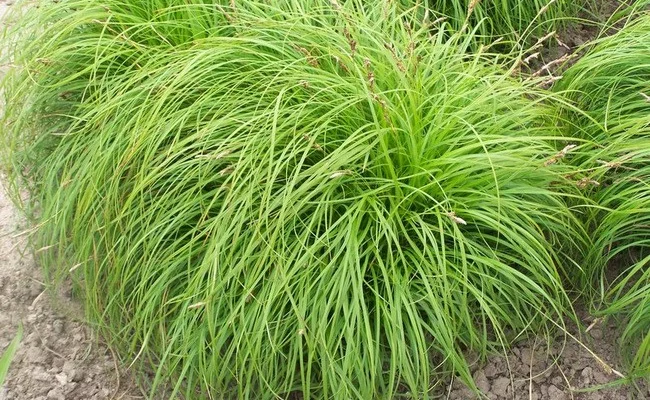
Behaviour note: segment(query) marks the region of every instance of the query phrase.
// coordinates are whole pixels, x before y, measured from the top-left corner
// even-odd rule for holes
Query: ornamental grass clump
[[[650,377],[650,123],[650,16],[646,13],[611,37],[603,39],[581,59],[564,73],[557,89],[566,93],[587,116],[578,120],[582,128],[575,132],[589,141],[580,158],[584,186],[597,206],[591,214],[590,223],[594,240],[593,250],[584,265],[587,279],[586,285],[596,289],[596,308],[598,315],[622,318],[621,355],[627,360],[631,378]]]
[[[584,0],[575,1],[567,0],[531,0],[527,1],[511,0],[500,1],[488,0],[422,0],[421,3],[436,16],[447,17],[450,26],[458,30],[473,29],[479,42],[488,43],[500,38],[511,45],[524,45],[531,35],[538,35],[542,36],[551,32],[562,26],[569,20],[577,18],[579,12],[588,2]]]
[[[506,348],[515,338],[538,333],[570,312],[560,272],[584,245],[580,224],[565,202],[566,176],[573,168],[563,160],[572,147],[554,126],[556,96],[508,77],[492,57],[464,52],[461,39],[406,25],[394,14],[379,26],[360,14],[350,14],[333,5],[323,8],[323,15],[276,11],[273,18],[252,11],[215,8],[209,33],[175,37],[196,21],[193,5],[176,3],[171,22],[155,23],[134,13],[128,21],[104,1],[59,2],[31,10],[10,54],[15,66],[4,82],[6,112],[2,131],[3,155],[17,188],[28,187],[31,196],[24,205],[37,228],[33,238],[40,260],[54,283],[72,278],[85,301],[89,318],[124,359],[155,371],[154,386],[169,382],[172,394],[191,398],[274,398],[300,394],[309,398],[387,398],[405,391],[420,399],[432,394],[440,372],[454,372],[471,385],[466,351],[484,354]],[[159,9],[155,15],[170,15],[171,9]],[[322,24],[324,14],[335,23]]]

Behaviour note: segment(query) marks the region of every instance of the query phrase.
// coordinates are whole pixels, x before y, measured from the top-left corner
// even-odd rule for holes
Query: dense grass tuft
[[[603,39],[577,63],[566,71],[557,89],[566,92],[587,115],[578,121],[582,128],[576,132],[592,144],[585,147],[582,168],[591,197],[597,205],[590,222],[595,243],[593,250],[585,265],[588,285],[594,285],[597,290],[597,310],[599,314],[619,318],[624,322],[620,341],[622,345],[621,355],[628,361],[632,377],[650,377],[650,58],[650,15],[646,14],[611,37]]]
[[[448,17],[448,21],[453,28],[460,30],[465,26],[476,29],[477,38],[484,43],[490,43],[499,37],[512,44],[524,44],[531,35],[544,35],[553,31],[564,24],[569,20],[577,18],[579,12],[588,1],[582,0],[577,1],[565,0],[531,0],[527,1],[511,0],[496,1],[490,0],[421,0],[423,5],[437,16]]]
[[[34,238],[39,256],[53,282],[72,278],[82,291],[90,318],[129,362],[138,359],[156,370],[154,385],[168,381],[188,398],[224,397],[273,398],[299,392],[310,398],[386,398],[400,391],[426,398],[436,384],[435,372],[452,371],[471,382],[465,350],[484,354],[506,347],[514,338],[545,329],[547,318],[562,320],[571,307],[562,286],[562,267],[571,265],[575,250],[585,246],[580,224],[565,203],[565,179],[573,169],[564,163],[566,141],[555,127],[554,95],[508,77],[490,56],[466,53],[459,38],[402,23],[410,15],[387,7],[353,15],[334,5],[306,14],[254,3],[233,9],[181,2],[104,2],[78,0],[48,4],[28,11],[9,55],[15,65],[3,84],[7,100],[2,135],[4,160],[17,188],[26,187],[32,196],[24,206],[39,229]],[[381,23],[367,16],[373,13],[389,16]]]

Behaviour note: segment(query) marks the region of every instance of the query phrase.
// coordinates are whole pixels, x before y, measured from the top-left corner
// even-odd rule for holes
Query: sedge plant
[[[488,44],[498,39],[510,44],[507,48],[517,47],[526,48],[527,41],[532,35],[543,36],[560,28],[570,20],[577,19],[579,12],[590,3],[584,0],[579,1],[563,0],[531,0],[527,1],[509,0],[421,0],[416,3],[422,5],[432,13],[432,17],[446,18],[451,27],[456,30],[465,31],[468,27],[475,28],[474,34],[479,43]]]
[[[583,187],[595,205],[589,222],[594,240],[593,250],[584,265],[586,273],[584,287],[594,287],[596,311],[598,315],[622,319],[621,353],[630,371],[630,378],[650,378],[650,15],[643,13],[614,35],[600,40],[585,55],[565,72],[556,89],[565,93],[586,114],[577,120],[582,127],[574,132],[591,143],[582,150],[581,165]]]
[[[88,318],[128,362],[154,372],[153,387],[168,383],[171,397],[268,399],[298,395],[308,398],[387,398],[402,392],[422,399],[432,394],[441,372],[455,373],[472,386],[466,352],[485,354],[505,349],[514,339],[549,328],[570,313],[570,303],[563,289],[563,274],[586,239],[574,212],[567,206],[567,140],[554,125],[556,95],[507,76],[492,56],[465,52],[469,40],[405,24],[398,8],[377,10],[390,16],[379,25],[361,13],[351,13],[333,3],[310,14],[276,8],[271,16],[256,12],[257,3],[235,9],[212,7],[209,29],[188,30],[208,8],[197,2],[180,2],[152,13],[169,17],[160,24],[109,2],[75,0],[29,9],[8,53],[14,65],[3,83],[6,99],[2,133],[3,159],[16,191],[27,188],[31,196],[22,205],[37,228],[32,241],[51,281],[73,280],[85,301]]]

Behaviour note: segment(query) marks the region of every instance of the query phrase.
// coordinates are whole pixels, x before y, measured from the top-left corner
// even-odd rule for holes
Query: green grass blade
[[[22,339],[23,329],[21,324],[18,329],[16,334],[5,350],[0,358],[0,387],[3,385],[8,373],[11,364]]]

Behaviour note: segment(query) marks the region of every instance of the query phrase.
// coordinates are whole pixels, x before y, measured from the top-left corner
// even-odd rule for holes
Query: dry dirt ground
[[[67,305],[65,299],[60,299],[55,302],[45,290],[41,273],[26,248],[25,236],[19,233],[25,228],[17,212],[6,196],[3,187],[0,191],[0,353],[9,344],[20,324],[24,326],[23,339],[10,370],[8,379],[4,387],[0,389],[0,400],[74,400],[135,399],[144,397],[130,383],[128,378],[122,375],[118,381],[117,365],[111,352],[96,341],[89,329],[75,318],[74,308]]]
[[[128,370],[119,366],[113,354],[94,337],[89,329],[82,323],[74,303],[64,297],[55,299],[46,291],[41,274],[28,250],[25,235],[19,234],[27,228],[0,187],[0,353],[8,345],[20,324],[24,325],[24,336],[4,387],[0,387],[0,400],[68,400],[133,399],[144,398],[133,382]],[[475,369],[474,377],[485,398],[491,399],[582,400],[617,400],[650,398],[650,392],[646,386],[638,388],[627,386],[587,392],[580,390],[614,382],[619,377],[611,369],[619,370],[615,326],[596,322],[588,334],[581,337],[583,344],[567,336],[557,337],[549,348],[546,339],[540,338],[522,343],[514,348],[507,357],[494,357]],[[439,391],[442,398],[455,399],[471,399],[476,397],[458,381]],[[577,45],[594,32],[591,28],[577,26],[564,41],[571,46]],[[593,321],[585,311],[582,318],[585,326],[591,325]],[[0,0],[0,13],[4,13],[9,4]]]
[[[505,399],[560,400],[617,400],[650,399],[650,390],[640,382],[638,387],[628,386],[596,389],[618,380],[622,370],[618,364],[616,325],[612,322],[605,324],[584,315],[582,319],[584,326],[592,326],[589,332],[583,335],[580,341],[565,335],[556,336],[549,347],[546,337],[525,341],[514,347],[507,357],[495,356],[476,368],[473,373],[477,385],[488,399],[497,400]],[[453,400],[477,399],[461,382],[454,382],[445,390],[444,397]],[[567,328],[569,332],[576,329]]]

